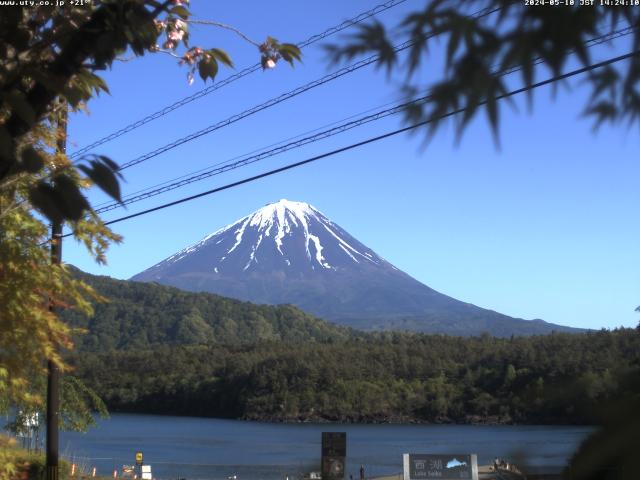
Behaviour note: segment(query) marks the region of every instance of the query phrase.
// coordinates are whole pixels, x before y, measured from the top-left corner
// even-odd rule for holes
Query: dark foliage
[[[572,480],[634,480],[638,478],[637,463],[637,448],[640,443],[640,390],[640,376],[637,369],[621,379],[619,389],[626,393],[619,396],[607,405],[606,412],[601,426],[597,431],[584,441],[573,457],[569,466],[565,471],[565,477]]]
[[[75,312],[65,312],[64,318],[73,325],[88,328],[89,334],[78,338],[78,348],[93,351],[113,349],[146,348],[155,344],[191,344],[239,342],[282,339],[299,341],[345,338],[349,330],[320,320],[292,306],[270,307],[237,301],[213,294],[187,292],[153,283],[130,282],[85,274],[75,269],[76,275],[108,299],[108,304],[95,304],[95,314],[89,319]],[[373,274],[366,276],[336,276],[331,282],[338,287],[331,294],[328,290],[333,286],[326,282],[321,284],[322,292],[314,291],[313,281],[307,283],[296,277],[280,283],[280,288],[291,288],[284,296],[300,299],[310,310],[315,305],[319,316],[345,326],[363,331],[382,330],[417,331],[467,336],[488,332],[497,337],[544,334],[554,331],[576,333],[584,330],[549,323],[539,320],[531,321],[513,318],[452,299],[436,292],[403,274],[399,275],[402,280],[410,279],[389,289],[382,281],[389,281],[389,276],[377,277]],[[426,302],[434,300],[430,295],[439,295],[440,304],[420,315],[384,315],[384,306],[395,303],[399,309],[423,305],[415,297],[426,296]],[[267,291],[277,275],[251,279],[246,282],[250,289],[260,292]],[[359,316],[334,318],[330,313],[351,308],[355,315],[359,306],[361,311]],[[405,304],[397,305],[405,299]],[[265,299],[264,303],[273,303]]]
[[[189,65],[191,78],[197,69],[203,81],[216,78],[220,64],[232,67],[232,61],[226,52],[218,48],[206,49],[189,45],[189,35],[184,26],[191,14],[185,6],[169,0],[162,2],[151,0],[91,0],[71,8],[59,8],[51,2],[36,2],[32,5],[5,5],[0,16],[0,186],[5,186],[24,173],[47,173],[33,180],[27,195],[31,204],[52,222],[77,221],[92,209],[76,178],[77,171],[64,159],[63,166],[50,167],[40,151],[22,145],[30,143],[29,135],[42,123],[56,123],[64,132],[68,107],[77,110],[100,93],[109,91],[106,83],[95,72],[108,69],[121,54],[129,50],[136,56],[159,51],[158,44],[180,59],[180,64]],[[118,164],[101,155],[84,155],[78,170],[115,200],[120,201],[120,177]],[[302,57],[297,46],[268,37],[258,48],[263,66],[282,59],[292,65]],[[63,150],[64,134],[58,143],[59,149]],[[180,40],[172,39],[171,34],[177,34]],[[180,43],[186,50],[177,50]]]
[[[64,320],[74,326],[88,329],[87,334],[76,337],[76,348],[81,351],[103,351],[125,349],[148,349],[156,345],[229,344],[282,340],[300,342],[344,339],[350,335],[349,330],[323,321],[289,305],[277,306],[256,305],[206,293],[193,293],[155,284],[115,280],[109,277],[100,277],[84,274],[76,270],[75,274],[95,288],[99,293],[108,299],[107,303],[94,304],[95,314],[90,318],[76,311],[66,310],[62,315]]]
[[[573,334],[560,334],[523,338],[499,339],[487,336],[469,338],[392,333],[374,334],[343,340],[332,338],[316,343],[264,342],[251,345],[163,346],[152,350],[81,354],[72,359],[78,375],[99,393],[113,411],[143,412],[285,421],[325,420],[332,421],[508,422],[545,424],[560,423],[599,423],[605,413],[600,407],[627,392],[626,376],[640,373],[640,334],[634,329]]]
[[[524,1],[502,0],[432,0],[406,16],[396,28],[388,28],[378,23],[361,26],[360,31],[345,42],[327,47],[333,61],[340,61],[374,53],[380,55],[380,65],[388,71],[400,71],[406,73],[403,92],[407,97],[420,97],[427,93],[430,101],[417,103],[406,112],[407,123],[429,122],[425,128],[430,136],[455,112],[464,110],[464,114],[456,116],[456,128],[459,136],[478,113],[484,109],[489,124],[497,136],[500,124],[500,103],[496,100],[510,90],[511,81],[504,75],[517,67],[522,85],[529,87],[549,72],[555,77],[562,73],[572,57],[582,66],[587,67],[593,62],[588,46],[590,41],[605,33],[630,28],[632,36],[627,52],[634,53],[623,63],[591,71],[585,79],[591,90],[591,96],[584,106],[583,114],[593,119],[595,128],[603,123],[626,123],[637,126],[640,115],[640,94],[637,87],[640,77],[640,10],[620,5],[604,5],[582,6],[578,0],[569,5],[540,7],[526,5]],[[446,50],[443,67],[434,66],[433,45],[443,40]],[[406,40],[410,44],[406,61],[393,47],[391,37],[397,45]],[[529,90],[529,101],[534,94]]]

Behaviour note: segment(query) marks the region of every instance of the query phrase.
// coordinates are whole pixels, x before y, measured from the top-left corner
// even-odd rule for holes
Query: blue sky
[[[310,203],[384,258],[425,284],[447,295],[513,316],[589,328],[636,326],[640,314],[633,311],[640,302],[640,285],[637,212],[640,201],[637,128],[604,127],[594,135],[589,121],[579,116],[588,93],[578,79],[561,88],[554,100],[550,87],[535,92],[533,112],[529,113],[524,99],[516,99],[517,112],[507,107],[502,111],[501,146],[497,149],[483,115],[474,120],[458,146],[451,128],[445,128],[425,147],[422,135],[401,135],[271,177],[113,226],[126,239],[122,245],[110,248],[108,266],[97,266],[74,240],[64,242],[64,260],[92,273],[127,279],[189,244],[268,203],[283,198]],[[125,171],[125,194],[171,179],[398,100],[399,77],[367,67]],[[335,70],[317,43],[303,51],[303,63],[292,69],[283,64],[271,71],[255,73],[94,150],[123,163],[185,135],[205,127]],[[89,104],[90,114],[73,115],[70,124],[70,152],[203,88],[201,80],[188,87],[185,70],[168,56],[158,54],[116,65],[103,75],[112,91]],[[271,35],[282,41],[298,42],[376,5],[364,0],[313,2],[209,2],[193,0],[194,17],[232,24],[257,41]],[[223,175],[103,215],[106,220],[209,189],[392,130],[403,125],[401,118],[392,117]],[[227,49],[239,70],[258,61],[258,51],[230,32],[209,27],[192,28],[192,43]],[[390,25],[423,3],[410,0],[378,17]],[[624,51],[624,38],[614,46],[593,49],[599,60]],[[423,78],[437,72],[442,53],[436,48]],[[107,200],[99,191],[90,194],[96,204]],[[219,81],[235,71],[221,70]]]

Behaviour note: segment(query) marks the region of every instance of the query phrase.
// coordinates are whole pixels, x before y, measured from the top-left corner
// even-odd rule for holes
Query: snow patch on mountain
[[[324,224],[323,223],[323,227],[332,235],[339,241],[340,245],[346,253],[348,253],[351,258],[357,263],[359,263],[357,259],[346,250],[346,248],[350,249],[353,252],[372,262],[373,263],[377,264],[379,263],[372,259],[370,254],[367,253],[363,254],[354,248],[346,242],[339,236]]]
[[[256,244],[252,246],[252,251],[251,251],[249,260],[243,269],[243,270],[247,270],[250,266],[254,260],[257,264],[257,260],[255,256],[256,252],[260,246],[261,243],[264,235],[260,235]]]
[[[369,262],[379,266],[386,262],[372,252],[360,250],[361,245],[357,248],[350,244],[350,236],[343,238],[342,230],[319,211],[307,203],[283,200],[266,205],[253,213],[206,236],[200,241],[181,250],[151,269],[155,270],[163,265],[174,264],[207,247],[215,245],[218,252],[217,260],[209,267],[218,274],[220,263],[240,261],[239,269],[246,272],[259,263],[260,258],[264,259],[267,254],[269,242],[287,267],[300,264],[303,257],[295,258],[296,249],[303,248],[303,253],[313,269],[318,266],[325,270],[335,270],[346,261],[357,264]]]
[[[307,232],[307,247],[308,247],[308,240],[311,240],[314,244],[316,251],[316,260],[319,264],[325,268],[331,268],[331,265],[327,264],[322,254],[322,250],[323,248],[318,237]],[[309,253],[308,248],[307,248],[307,252]]]
[[[227,251],[228,254],[234,251],[240,244],[242,240],[243,235],[248,223],[249,223],[249,219],[247,219],[237,231],[236,229],[236,240],[235,244],[231,247],[231,249]]]
[[[196,244],[185,249],[177,254],[175,260],[203,246],[209,238],[232,229],[235,236],[235,243],[226,251],[227,255],[233,253],[242,243],[249,229],[259,232],[258,240],[251,246],[248,260],[244,266],[243,271],[249,269],[253,263],[258,263],[257,254],[265,236],[272,239],[280,255],[285,256],[284,245],[284,239],[298,229],[302,229],[305,252],[308,259],[315,262],[325,269],[333,268],[323,254],[324,247],[320,237],[310,232],[310,223],[319,223],[334,237],[338,240],[342,248],[354,262],[360,263],[353,254],[354,253],[374,263],[378,263],[371,258],[364,255],[349,244],[330,228],[331,222],[321,213],[309,204],[283,199],[277,202],[269,204],[234,223],[227,226],[208,236]],[[290,260],[286,259],[286,265],[291,266]],[[215,243],[218,244],[224,240],[220,239]]]

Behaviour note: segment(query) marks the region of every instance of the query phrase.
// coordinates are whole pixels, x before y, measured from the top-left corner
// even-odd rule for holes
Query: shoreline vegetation
[[[0,477],[14,479],[44,479],[46,471],[46,456],[43,452],[38,453],[27,450],[18,445],[15,438],[10,437],[0,430]],[[69,478],[71,469],[70,462],[62,458],[59,463],[59,478],[62,480]]]
[[[296,424],[357,425],[365,424],[370,425],[449,425],[494,426],[519,426],[552,427],[575,426],[596,428],[596,425],[580,423],[564,423],[546,424],[506,422],[502,419],[472,417],[459,422],[447,421],[429,421],[421,419],[400,417],[374,418],[359,420],[348,419],[342,420],[335,420],[322,417],[307,417],[300,419],[277,417],[267,417],[257,418],[243,417],[237,418],[196,415],[172,413],[156,413],[133,410],[110,410],[110,414],[121,414],[196,418],[245,422],[253,422],[296,425]]]
[[[111,412],[182,415],[275,422],[305,422],[380,423],[596,425],[601,423],[608,404],[634,390],[630,383],[640,372],[640,332],[636,328],[608,331],[499,339],[485,335],[478,337],[459,337],[398,333],[381,333],[349,338],[297,343],[278,341],[228,345],[223,344],[158,346],[144,350],[136,350],[76,353],[69,358],[77,375],[103,399]]]
[[[184,292],[171,287],[92,276],[75,269],[75,275],[91,285],[110,302],[94,304],[95,313],[90,318],[70,309],[62,314],[70,325],[88,330],[75,339],[77,349],[68,359],[75,367],[74,374],[92,388],[113,412],[148,413],[272,421],[313,422],[375,422],[488,424],[595,425],[602,423],[608,403],[637,390],[632,385],[634,375],[640,377],[640,329],[624,329],[499,338],[486,334],[464,337],[435,334],[392,332],[367,333],[346,328],[321,320],[291,305],[272,306],[251,304],[211,294]]]

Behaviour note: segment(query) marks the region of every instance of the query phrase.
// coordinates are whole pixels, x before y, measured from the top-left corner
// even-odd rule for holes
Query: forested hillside
[[[95,305],[95,315],[88,319],[68,310],[64,314],[72,324],[87,328],[89,333],[77,337],[78,352],[70,359],[76,366],[76,373],[103,398],[112,411],[177,414],[284,421],[370,421],[566,423],[592,423],[598,421],[598,407],[625,391],[629,375],[640,375],[640,332],[636,329],[512,338],[468,337],[398,333],[366,334],[335,326],[290,306],[259,306],[206,293],[191,293],[160,285],[117,280],[78,273],[110,301]]]
[[[628,376],[640,374],[640,334],[639,330],[623,330],[504,339],[486,336],[469,338],[388,333],[342,340],[331,337],[323,342],[306,343],[265,342],[252,345],[164,346],[144,351],[118,351],[80,354],[73,359],[79,376],[100,394],[112,411],[146,412],[284,421],[372,421],[566,423],[594,423],[598,421],[599,408],[612,398],[626,392]]]
[[[63,312],[63,318],[72,325],[89,330],[86,334],[77,336],[75,340],[78,351],[100,351],[136,349],[146,349],[161,345],[182,345],[218,343],[233,344],[260,341],[283,340],[289,342],[335,340],[347,338],[351,333],[348,329],[331,324],[310,315],[293,306],[267,306],[238,301],[212,294],[186,292],[170,287],[149,283],[116,280],[109,277],[94,276],[75,270],[75,274],[91,285],[102,295],[108,299],[107,303],[94,303],[95,314],[89,318],[75,311],[67,310]]]

